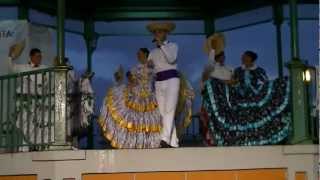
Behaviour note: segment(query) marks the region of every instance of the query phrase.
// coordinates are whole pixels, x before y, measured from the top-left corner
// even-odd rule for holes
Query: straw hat
[[[172,32],[175,28],[176,27],[174,23],[168,22],[153,22],[149,23],[146,27],[149,31],[153,33],[156,30],[164,30],[168,32],[168,33]]]
[[[9,55],[14,59],[20,56],[23,51],[25,47],[26,43],[25,39],[23,40],[22,41],[15,44],[10,47],[10,53]]]
[[[215,54],[217,55],[224,51],[225,45],[225,38],[223,34],[221,33],[214,33],[214,34],[207,38],[206,42],[205,43],[204,50],[208,55],[213,48],[215,50]]]

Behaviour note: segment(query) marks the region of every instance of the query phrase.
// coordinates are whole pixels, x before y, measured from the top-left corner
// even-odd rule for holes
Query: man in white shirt
[[[43,65],[41,64],[42,60],[42,54],[40,49],[34,48],[30,50],[29,57],[29,62],[26,64],[17,64],[12,61],[14,61],[20,56],[24,48],[24,42],[13,45],[13,46],[10,47],[9,54],[8,58],[9,72],[16,73],[32,71],[46,68],[49,66]],[[26,94],[27,93],[31,94],[35,94],[36,87],[39,95],[42,91],[42,76],[43,75],[39,74],[37,75],[31,75],[29,79],[26,75],[23,79],[24,79],[23,85],[22,92],[20,87],[17,88],[17,92],[20,93]],[[28,80],[30,84],[30,89],[28,93]],[[46,76],[44,80],[47,84],[47,80]],[[37,78],[37,84],[35,84],[36,76]]]
[[[15,60],[20,56],[24,48],[24,45],[22,44],[16,44],[11,47],[9,51],[9,62],[8,62],[11,72],[15,73],[20,72],[25,72],[40,69],[48,67],[44,65],[41,65],[42,59],[42,55],[40,49],[35,48],[30,50],[29,56],[30,58],[28,64],[17,64],[13,62]]]
[[[156,96],[160,113],[162,115],[163,125],[161,136],[161,141],[160,145],[165,148],[170,147],[179,147],[174,118],[179,94],[180,79],[177,69],[177,59],[178,47],[176,43],[170,42],[166,39],[168,34],[175,29],[175,25],[172,23],[150,23],[147,27],[148,30],[153,33],[154,37],[153,41],[157,47],[151,51],[148,59],[152,62],[156,75],[156,81],[155,86],[156,92]]]
[[[49,141],[53,141],[53,126],[48,124],[49,113],[47,96],[44,105],[40,98],[48,93],[47,84],[48,86],[48,79],[47,74],[44,75],[40,73],[38,74],[33,74],[29,76],[23,76],[23,81],[19,85],[16,90],[16,100],[15,104],[17,111],[17,115],[16,124],[19,130],[20,129],[23,136],[23,144],[29,146],[23,146],[18,150],[22,151],[37,150],[36,146],[41,143],[41,139],[43,138],[43,143],[49,143]],[[41,65],[42,59],[42,55],[40,50],[36,48],[32,49],[29,54],[29,60],[28,64],[17,64],[12,61],[16,60],[19,57],[24,49],[25,42],[21,42],[11,46],[9,50],[8,61],[10,72],[14,73],[27,72],[42,69],[48,67],[44,65]],[[54,112],[51,112],[52,121],[54,120],[53,117]],[[51,131],[51,137],[49,137],[49,131]],[[41,94],[44,92],[46,94]],[[41,117],[44,116],[44,119]]]

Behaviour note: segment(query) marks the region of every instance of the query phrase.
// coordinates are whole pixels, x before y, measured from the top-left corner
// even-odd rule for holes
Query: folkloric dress
[[[206,81],[203,96],[203,105],[209,119],[208,126],[213,145],[255,145],[276,144],[280,143],[288,137],[290,130],[289,94],[290,86],[287,78],[280,78],[273,80],[268,80],[266,73],[262,68],[255,66],[249,69],[242,67],[237,68],[234,73],[234,77],[239,80],[238,84],[234,86],[227,85],[219,79],[211,79]]]
[[[160,132],[162,127],[161,116],[157,107],[157,104],[153,86],[153,75],[152,70],[145,65],[139,64],[130,71],[130,75],[134,80],[134,84],[120,84],[109,89],[105,98],[99,119],[99,123],[102,129],[104,137],[110,141],[112,146],[116,148],[158,148],[160,144]]]
[[[215,61],[215,50],[212,49],[209,54],[209,61],[206,65],[204,69],[203,76],[204,80],[207,78],[215,79],[223,81],[232,79],[233,72],[232,68],[229,67],[225,65]],[[210,118],[208,116],[207,110],[203,105],[201,108],[200,118],[201,122],[201,131],[204,138],[204,143],[208,145],[213,145],[213,140],[210,132],[208,127]],[[205,104],[206,100],[207,99],[205,99],[201,101]]]

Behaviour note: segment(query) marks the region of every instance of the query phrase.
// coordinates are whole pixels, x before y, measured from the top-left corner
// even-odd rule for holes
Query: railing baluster
[[[28,101],[27,105],[32,107],[33,103],[31,97],[31,89],[30,85],[31,77],[30,75],[31,74],[27,75],[27,95],[26,95],[28,100],[26,101]],[[27,120],[26,118],[27,126],[27,130],[26,128],[27,135],[26,140],[28,141],[29,145],[28,145],[30,148],[30,145],[33,145],[29,143],[32,143],[30,136],[30,117],[31,113],[29,108],[27,108]]]
[[[48,105],[49,109],[48,107],[49,112],[48,113],[48,144],[52,143],[51,142],[51,128],[52,126],[51,121],[51,117],[52,113],[51,115],[52,107],[51,103],[52,93],[52,72],[49,72],[49,81],[48,79],[49,86],[49,90],[48,94],[49,92],[48,96],[49,94],[48,98],[49,97],[48,101]]]
[[[34,97],[35,105],[34,110],[35,110],[33,114],[34,116],[34,121],[33,123],[34,127],[33,131],[34,129],[34,143],[37,147],[37,143],[38,129],[39,124],[38,119],[38,109],[41,107],[38,107],[38,87],[37,89],[38,81],[38,74],[35,74],[34,77],[35,77],[34,88],[34,95],[35,99]]]
[[[14,131],[13,132],[13,147],[16,149],[18,146],[18,140],[17,127],[16,123],[17,125],[17,112],[16,105],[17,97],[16,90],[17,84],[16,86],[17,82],[17,78],[15,77],[13,77],[13,90],[12,88],[13,96],[13,105],[12,103],[13,109],[13,113],[11,117],[12,117],[12,127]]]
[[[53,85],[54,83],[53,87],[54,85],[53,89],[54,93],[53,96],[54,108],[56,109],[57,107],[55,103],[56,101],[55,93],[57,92],[55,92],[56,86],[56,74],[54,70],[53,74],[54,72],[53,77],[53,82],[54,80]],[[54,110],[53,121],[53,128],[51,128],[52,132],[53,134],[54,132],[53,136],[55,136],[55,132],[56,132],[55,128],[56,124],[55,126],[56,122],[56,114]],[[55,138],[53,140],[55,143]]]
[[[25,93],[24,90],[24,79],[22,75],[20,78],[20,92],[18,91],[20,93],[19,96],[20,96],[19,99],[18,104],[19,102],[19,114],[20,112],[19,117],[20,115],[19,120],[20,137],[18,138],[22,138],[19,140],[21,140],[22,146],[23,146],[27,145],[22,142],[24,142],[23,140],[25,133],[24,135],[24,130],[23,115],[27,113],[24,112],[24,106],[26,99],[23,98],[26,98],[22,95]]]
[[[71,145],[72,143],[72,136],[71,136],[72,134],[71,123],[67,123],[69,122],[68,115],[68,106],[67,108],[68,104],[68,70],[67,70],[64,75],[65,81],[65,106],[64,110],[65,112],[65,116],[66,132],[67,136],[71,137],[69,141],[67,137],[66,140],[67,142],[68,140]],[[70,135],[69,132],[69,128],[70,130]]]
[[[46,124],[45,126],[45,120],[44,122],[45,116],[45,109],[47,109],[47,107],[45,105],[45,97],[46,97],[45,93],[44,89],[45,91],[45,78],[44,74],[46,73],[42,73],[41,75],[42,77],[41,81],[42,79],[41,85],[42,83],[41,89],[42,87],[41,91],[42,89],[41,96],[41,102],[42,106],[41,111],[41,143],[43,147],[44,145],[44,133],[46,132],[44,132],[47,128]]]
[[[3,93],[4,91],[3,86],[4,88],[3,84],[3,80],[1,78],[0,83],[0,138],[1,136],[0,143],[0,147],[1,147],[6,144],[4,142],[5,138],[2,136],[4,136],[3,131],[4,122],[3,121],[3,115],[4,109],[3,111],[4,106],[3,101]]]
[[[10,83],[10,78],[8,78],[7,81],[7,111],[5,112],[7,112],[6,116],[7,114],[6,124],[7,122],[6,131],[11,133],[10,134],[9,136],[8,134],[8,141],[6,142],[9,142],[9,149],[11,152],[13,147],[12,140],[13,133],[12,130],[12,122],[10,116],[10,101],[11,97],[10,88],[11,84]]]

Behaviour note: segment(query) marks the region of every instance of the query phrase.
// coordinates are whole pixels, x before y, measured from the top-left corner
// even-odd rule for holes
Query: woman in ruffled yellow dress
[[[104,101],[99,119],[99,123],[105,138],[110,141],[112,146],[115,148],[158,148],[160,144],[160,133],[162,125],[161,122],[161,116],[157,107],[157,104],[153,87],[153,70],[148,66],[147,59],[149,52],[147,48],[140,48],[137,54],[137,57],[140,63],[134,67],[127,73],[128,83],[115,86],[109,89],[105,98]]]

